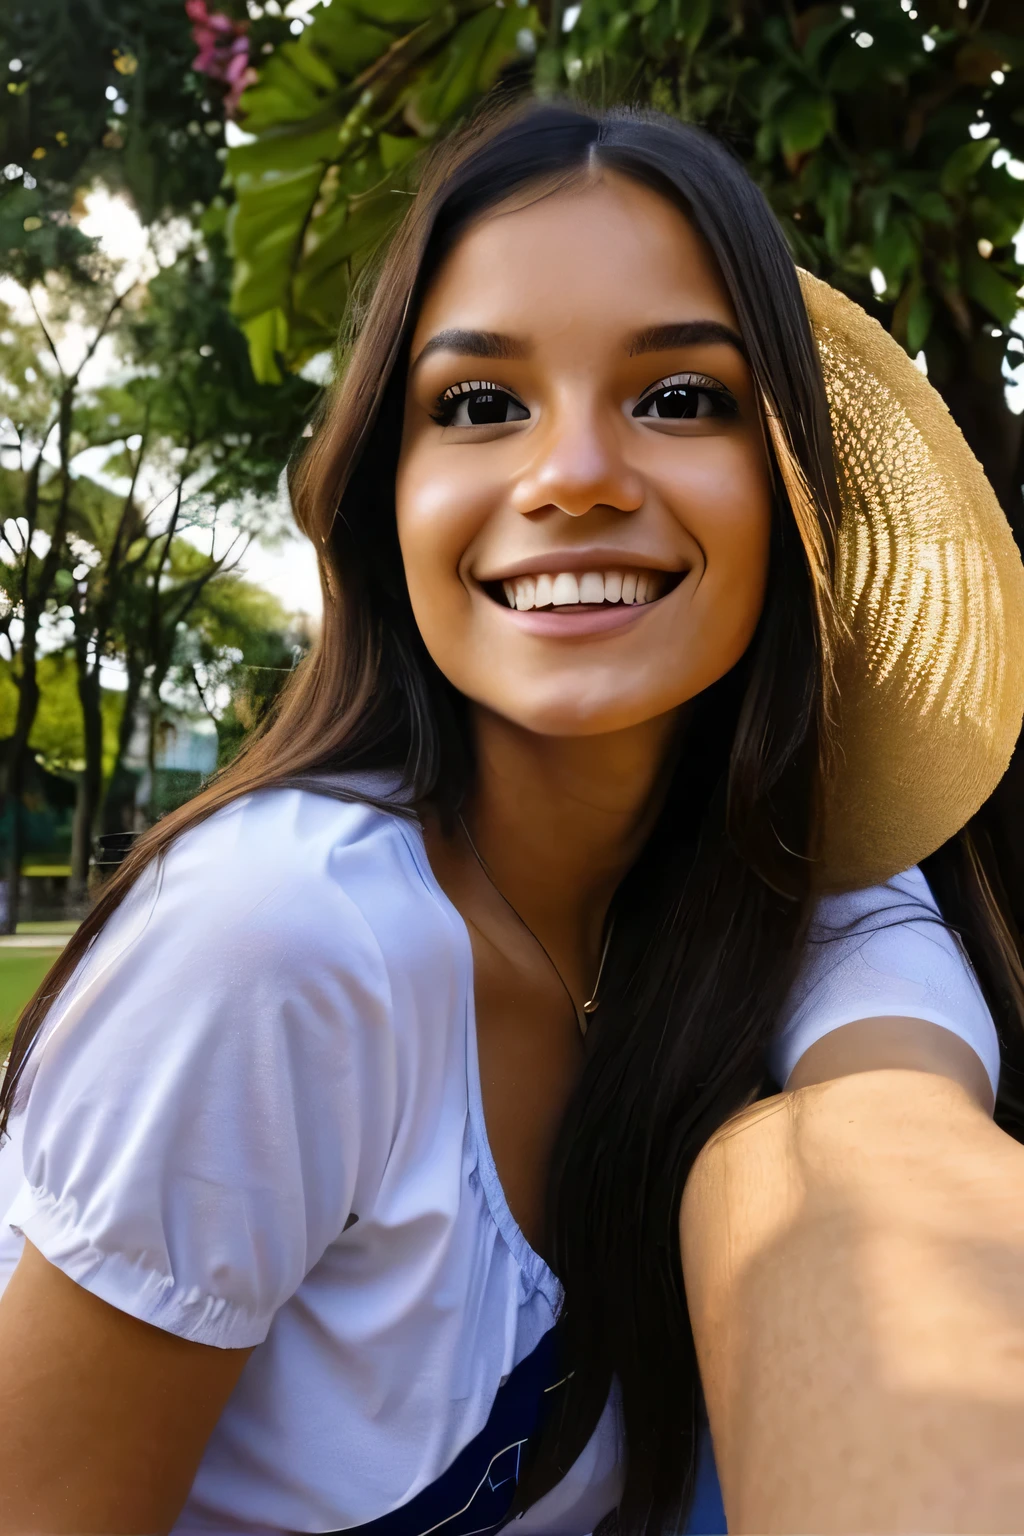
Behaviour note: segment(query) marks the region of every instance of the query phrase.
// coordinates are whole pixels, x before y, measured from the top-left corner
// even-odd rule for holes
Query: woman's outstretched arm
[[[251,1351],[194,1344],[133,1318],[91,1295],[47,1261],[29,1243],[0,1301],[0,1359],[4,1384],[0,1393],[0,1534],[168,1532],[187,1495],[206,1443]]]
[[[688,1181],[680,1214],[684,1274],[730,1532],[1008,1532],[1021,1530],[1024,1488],[1024,1148],[998,1130],[968,1084],[932,1071],[884,1069],[832,1078],[758,1104],[727,1124],[704,1149]]]

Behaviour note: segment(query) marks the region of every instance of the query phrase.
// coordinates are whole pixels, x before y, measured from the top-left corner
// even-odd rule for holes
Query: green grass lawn
[[[0,1063],[7,1056],[19,1013],[38,986],[59,952],[55,949],[21,950],[11,948],[0,950]]]

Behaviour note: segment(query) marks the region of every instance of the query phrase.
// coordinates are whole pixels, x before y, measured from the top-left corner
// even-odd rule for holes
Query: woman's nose
[[[524,515],[555,508],[573,517],[581,517],[599,505],[625,512],[638,510],[644,499],[643,479],[626,458],[617,423],[603,419],[604,412],[595,411],[582,414],[577,411],[554,420],[534,437],[535,455],[517,481],[512,493],[512,506]]]

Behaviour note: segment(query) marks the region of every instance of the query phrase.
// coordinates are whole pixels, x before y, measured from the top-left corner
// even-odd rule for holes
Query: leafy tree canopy
[[[255,378],[278,387],[311,356],[332,348],[353,287],[401,213],[426,145],[464,118],[488,91],[562,93],[601,103],[636,101],[703,123],[734,145],[771,198],[797,258],[870,307],[915,356],[920,353],[1007,505],[1020,496],[1021,424],[1002,405],[1002,369],[1020,360],[1018,338],[1010,334],[1024,275],[1013,240],[1024,219],[1024,9],[1017,0],[856,0],[852,5],[763,0],[561,0],[322,0],[303,27],[275,0],[37,0],[15,0],[0,47],[8,90],[0,95],[0,131],[9,182],[0,203],[0,242],[9,268],[25,275],[84,261],[83,238],[75,225],[78,190],[94,174],[128,190],[146,219],[181,213],[200,221],[209,250],[231,246],[233,314],[245,331]],[[205,343],[218,358],[238,355],[213,313],[225,305],[223,265],[215,261]],[[236,113],[249,141],[226,148],[224,111]]]
[[[441,131],[459,121],[491,86],[561,93],[598,103],[638,101],[704,124],[733,145],[769,195],[798,261],[840,285],[880,317],[914,356],[923,351],[929,369],[1006,501],[1020,495],[1020,425],[1002,406],[1002,363],[1018,363],[1021,344],[1010,332],[1024,276],[1013,238],[1024,222],[1024,9],[1014,0],[863,0],[855,4],[785,5],[741,0],[589,0],[568,7],[469,0],[442,6],[423,0],[328,0],[299,38],[277,47],[241,100],[241,120],[254,141],[229,150],[226,172],[233,200],[228,227],[235,263],[232,305],[248,336],[256,375],[272,380],[334,342],[354,281],[399,216],[422,149]]]
[[[426,142],[461,117],[518,60],[532,56],[540,20],[534,7],[474,0],[438,5],[435,0],[337,0],[316,10],[301,36],[278,47],[242,100],[245,128],[256,140],[228,152],[228,174],[235,196],[229,224],[235,267],[232,307],[246,331],[257,377],[280,378],[279,357],[289,367],[332,345],[355,278],[401,213],[415,158]]]
[[[39,660],[41,699],[29,743],[37,758],[48,771],[60,774],[78,773],[84,768],[85,750],[83,714],[78,693],[74,656],[64,650],[48,653]],[[103,689],[101,701],[104,769],[108,776],[116,762],[119,728],[124,696],[119,690]],[[0,740],[13,734],[18,702],[18,690],[10,661],[0,660]]]

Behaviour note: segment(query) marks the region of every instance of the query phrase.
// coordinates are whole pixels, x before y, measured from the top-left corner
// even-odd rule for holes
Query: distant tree
[[[275,510],[277,480],[315,387],[293,376],[277,391],[254,384],[242,338],[217,296],[217,256],[203,245],[190,249],[152,281],[117,333],[127,379],[96,390],[81,424],[93,444],[114,444],[103,473],[114,476],[125,489],[80,498],[82,515],[72,543],[78,563],[64,575],[75,634],[87,735],[87,767],[83,779],[83,838],[102,818],[115,826],[127,783],[119,771],[142,695],[150,718],[150,756],[154,754],[161,713],[161,690],[173,664],[177,639],[208,582],[240,559],[252,535],[279,532]],[[103,809],[99,739],[100,667],[112,653],[121,657],[128,676],[119,757]],[[78,872],[84,875],[86,851],[78,852]]]
[[[39,692],[33,680],[38,627],[58,626],[76,659],[84,736],[75,871],[83,879],[91,828],[118,815],[118,801],[133,788],[119,767],[141,702],[156,723],[176,648],[205,583],[224,567],[223,531],[230,522],[262,531],[275,504],[276,481],[309,416],[317,386],[291,374],[274,387],[255,381],[244,338],[227,310],[230,269],[224,239],[225,201],[217,195],[225,157],[223,116],[250,75],[249,54],[262,58],[288,36],[290,24],[273,2],[255,23],[238,4],[234,20],[209,16],[202,0],[37,0],[31,5],[14,0],[0,22],[0,269],[13,277],[41,313],[5,313],[0,352],[1,501],[9,543],[0,547],[0,633],[13,645],[21,711],[0,784],[19,806]],[[97,326],[103,301],[113,299],[118,276],[80,227],[89,189],[98,182],[128,197],[159,243],[185,247],[175,262],[113,305],[102,341]],[[98,389],[95,366],[68,374],[68,351],[56,333],[72,309],[110,363],[110,336],[115,339],[121,378]],[[101,669],[115,656],[126,669],[128,688],[114,763],[103,768]],[[40,357],[45,325],[51,330],[67,393],[63,411],[55,401],[55,372]]]
[[[249,732],[265,717],[295,665],[308,648],[311,639],[304,623],[287,615],[276,597],[234,575],[225,575],[210,582],[195,609],[189,631],[180,638],[174,671],[178,689],[187,699],[190,686],[218,732],[218,764],[226,764],[236,755]]]
[[[74,816],[68,814],[78,798],[78,788],[84,765],[84,732],[74,656],[68,650],[44,651],[38,662],[40,701],[29,744],[31,756],[27,763],[22,798],[18,805],[18,820],[24,860],[29,863],[42,852],[45,862],[66,863],[73,839]],[[17,710],[19,696],[14,665],[0,659],[0,758],[9,746]],[[107,771],[112,768],[124,695],[118,689],[104,688],[102,699],[104,761]],[[0,818],[0,845],[8,858],[14,818],[11,800]],[[66,781],[64,792],[60,793],[60,780]]]
[[[18,654],[18,708],[4,764],[2,791],[13,807],[11,868],[19,871],[23,851],[20,813],[30,741],[40,701],[38,670],[41,629],[54,598],[58,575],[65,559],[75,491],[76,415],[84,372],[123,308],[127,291],[90,286],[73,293],[67,285],[56,284],[47,290],[23,290],[23,296],[35,319],[32,324],[17,319],[6,304],[0,313],[0,362],[4,415],[0,423],[0,500],[6,516],[0,536],[0,560],[6,568],[0,577],[7,595],[6,612],[0,615],[0,634]],[[17,882],[11,884],[7,918],[12,926],[17,922]],[[68,329],[83,334],[85,344],[66,345]],[[51,440],[56,464],[46,461]],[[26,362],[32,338],[36,343],[31,362]]]
[[[66,649],[45,652],[39,659],[40,703],[30,740],[30,747],[37,761],[49,772],[77,779],[84,766],[84,734],[75,657]],[[117,689],[104,687],[102,701],[104,769],[108,773],[114,768],[119,726],[123,710],[124,693]],[[0,659],[0,739],[9,739],[17,710],[18,692],[17,681],[12,663]]]
[[[150,763],[152,768],[162,713],[161,694],[180,631],[186,627],[205,586],[243,552],[249,537],[239,530],[220,554],[216,549],[216,525],[206,528],[201,492],[190,494],[188,483],[196,471],[189,454],[177,456],[169,486],[161,479],[142,490],[141,471],[147,457],[158,458],[160,447],[139,433],[140,441],[107,461],[105,471],[129,470],[128,492],[118,496],[83,476],[76,483],[73,524],[68,543],[70,562],[57,585],[72,629],[84,747],[72,864],[74,881],[85,886],[92,839],[104,810],[104,789],[115,801],[125,789],[121,769],[142,701],[149,717]],[[113,762],[106,762],[103,735],[103,667],[114,660],[122,666],[127,682]],[[210,547],[205,552],[188,536],[205,531]]]
[[[0,623],[15,656],[20,708],[6,762],[8,796],[19,806],[39,693],[36,660],[44,627],[56,627],[76,658],[84,742],[73,866],[76,883],[84,886],[92,835],[101,821],[105,782],[113,805],[128,786],[119,770],[141,698],[156,727],[179,636],[207,582],[239,558],[254,531],[278,531],[277,480],[316,388],[294,376],[276,390],[254,382],[243,338],[223,303],[226,262],[222,241],[197,238],[151,281],[128,288],[116,267],[90,254],[87,280],[57,273],[20,291],[20,309],[0,315],[0,403],[3,407],[0,505],[6,517],[0,539],[0,585],[8,599]],[[104,773],[102,668],[114,659],[125,668],[127,687],[118,751]],[[108,349],[102,383],[87,371],[101,344]],[[11,857],[16,866],[23,850],[16,829]]]

